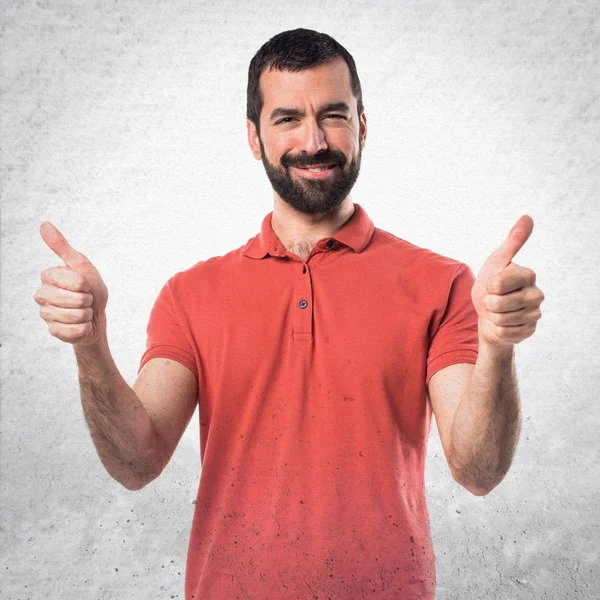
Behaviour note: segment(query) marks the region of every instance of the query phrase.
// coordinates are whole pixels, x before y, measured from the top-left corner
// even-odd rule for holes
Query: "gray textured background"
[[[600,386],[598,347],[599,181],[600,13],[598,0],[471,2],[452,1],[284,3],[151,1],[114,2],[2,1],[2,327],[1,488],[2,492],[1,595],[8,599],[182,599],[186,548],[199,475],[197,413],[163,476],[140,492],[128,492],[108,476],[97,457],[83,419],[72,347],[51,337],[33,299],[42,269],[62,264],[39,237],[39,223],[49,219],[97,266],[109,289],[109,343],[124,378],[133,385],[144,345],[147,316],[161,286],[174,272],[237,247],[259,232],[261,220],[272,208],[271,190],[261,164],[252,159],[245,137],[245,91],[248,61],[261,44],[277,32],[302,25],[332,34],[355,56],[362,82],[369,129],[362,171],[352,199],[365,207],[376,225],[413,243],[468,263],[476,273],[522,213],[534,217],[534,233],[514,262],[533,268],[546,297],[536,335],[516,347],[525,424],[512,471],[488,497],[473,497],[451,479],[434,424],[425,477],[438,568],[438,599],[588,599],[600,597],[598,390]]]

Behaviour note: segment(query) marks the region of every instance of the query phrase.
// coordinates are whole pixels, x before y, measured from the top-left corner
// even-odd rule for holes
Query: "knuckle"
[[[81,323],[75,326],[74,329],[78,338],[80,338],[88,334],[91,330],[91,322],[84,322],[86,323]]]
[[[500,299],[495,295],[489,295],[485,297],[485,304],[487,309],[491,311],[498,311],[500,307],[499,305]]]
[[[63,341],[70,343],[76,343],[87,334],[90,328],[88,323],[76,323],[72,324],[67,324],[59,327],[55,327],[55,331],[54,335]]]
[[[41,274],[41,279],[43,283],[48,284],[55,284],[61,281],[63,276],[63,272],[69,267],[63,266],[56,266],[44,270]]]
[[[537,288],[534,289],[529,291],[528,297],[529,297],[531,303],[535,304],[539,304],[543,301],[544,297],[542,291]]]
[[[489,294],[496,294],[498,293],[499,283],[497,278],[492,278],[494,279],[489,280],[486,285],[486,288]]]
[[[92,304],[93,300],[92,294],[78,292],[76,298],[76,302],[77,308],[82,309],[88,308]],[[91,297],[91,302],[90,300]]]
[[[85,290],[89,288],[86,277],[80,273],[74,272],[73,280],[74,291],[80,292],[84,292]]]
[[[81,322],[81,315],[79,309],[69,309],[62,311],[61,315],[64,321],[70,324],[77,324]]]
[[[62,322],[65,322],[72,325],[78,325],[86,322],[92,319],[87,318],[89,309],[85,308],[73,308],[71,309],[66,309],[62,310],[60,314]]]
[[[66,329],[66,333],[65,337],[70,341],[77,340],[81,335],[80,328],[79,324],[70,324]]]
[[[71,312],[73,317],[72,322],[76,324],[83,324],[89,321],[88,314],[88,309],[84,308],[83,309],[79,308],[81,309],[76,309]]]
[[[54,267],[43,270],[40,275],[41,282],[43,283],[48,283],[51,281],[52,275],[55,269]]]
[[[78,336],[74,335],[71,325],[63,325],[60,331],[60,335],[56,336],[60,339],[65,342],[70,343],[77,339]]]

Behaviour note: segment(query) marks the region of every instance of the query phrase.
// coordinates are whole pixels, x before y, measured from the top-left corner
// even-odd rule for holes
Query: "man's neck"
[[[314,247],[319,240],[329,237],[340,231],[354,213],[354,206],[349,195],[334,212],[318,215],[306,215],[296,211],[276,196],[271,225],[275,234],[286,250],[295,254],[305,261]]]

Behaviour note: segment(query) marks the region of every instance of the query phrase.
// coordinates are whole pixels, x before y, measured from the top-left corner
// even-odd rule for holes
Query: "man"
[[[502,246],[489,257],[476,278],[467,265],[411,244],[374,226],[364,209],[350,200],[368,130],[355,62],[342,46],[325,34],[301,29],[276,35],[257,52],[248,71],[247,137],[254,157],[262,161],[274,191],[274,210],[264,218],[260,234],[226,255],[208,259],[174,275],[163,287],[150,314],[147,345],[133,389],[123,380],[107,348],[105,308],[108,293],[96,268],[49,223],[41,224],[42,238],[68,265],[44,271],[36,300],[53,336],[73,344],[77,358],[83,408],[95,446],[108,472],[130,490],[140,489],[163,472],[199,402],[202,471],[189,545],[186,578],[186,599],[375,598],[434,598],[435,568],[423,482],[427,441],[433,409],[448,463],[455,480],[475,495],[485,495],[503,479],[511,463],[520,430],[520,406],[512,346],[534,333],[544,295],[535,285],[535,272],[510,262],[532,232],[532,218],[523,215]]]

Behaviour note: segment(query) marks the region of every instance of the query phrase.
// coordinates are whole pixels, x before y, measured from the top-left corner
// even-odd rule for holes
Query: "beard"
[[[314,155],[302,155],[296,156],[288,154],[283,155],[280,161],[280,166],[276,166],[268,161],[262,141],[259,139],[262,155],[262,161],[267,175],[274,190],[284,201],[298,212],[309,215],[328,213],[338,208],[349,194],[359,175],[362,150],[359,145],[358,155],[347,164],[347,160],[344,154],[339,150],[327,149],[319,152]],[[303,178],[297,180],[293,178],[289,166],[304,167],[316,164],[333,164],[340,169],[331,178],[322,180]]]

